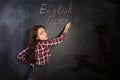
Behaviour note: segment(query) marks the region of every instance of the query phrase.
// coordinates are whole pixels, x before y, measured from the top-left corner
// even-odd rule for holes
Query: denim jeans
[[[28,77],[28,80],[46,80],[47,67],[47,65],[42,66],[36,65],[35,65],[33,69],[31,71]]]

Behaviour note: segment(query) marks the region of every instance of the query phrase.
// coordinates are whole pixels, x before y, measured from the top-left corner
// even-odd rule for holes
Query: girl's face
[[[48,40],[48,36],[44,28],[42,28],[42,27],[38,29],[37,35],[37,39],[42,40]]]

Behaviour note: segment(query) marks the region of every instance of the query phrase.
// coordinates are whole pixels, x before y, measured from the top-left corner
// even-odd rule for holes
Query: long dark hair
[[[34,64],[35,62],[35,50],[37,42],[41,40],[37,40],[36,38],[37,38],[38,29],[41,28],[45,28],[45,27],[41,25],[37,25],[33,27],[30,33],[29,41],[28,46],[29,50],[28,48],[27,53],[25,56],[25,59],[26,57],[27,61],[29,61],[29,62]]]

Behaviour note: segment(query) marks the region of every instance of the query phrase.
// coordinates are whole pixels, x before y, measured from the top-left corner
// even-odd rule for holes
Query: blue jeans
[[[33,80],[31,76],[29,74],[28,79],[29,80]]]
[[[35,65],[33,69],[31,71],[28,77],[28,80],[46,80],[47,67],[47,65],[43,66]]]

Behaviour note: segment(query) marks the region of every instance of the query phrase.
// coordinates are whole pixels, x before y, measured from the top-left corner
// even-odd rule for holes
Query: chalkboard
[[[74,78],[68,77],[72,79],[69,80],[77,80],[81,79],[78,74],[83,73],[87,76],[89,76],[85,74],[88,72],[94,79],[94,74],[98,75],[97,74],[93,72],[91,72],[87,69],[82,69],[83,71],[74,74],[70,69],[79,67],[78,62],[80,61],[75,56],[86,55],[91,57],[87,58],[87,59],[90,63],[97,64],[99,63],[100,52],[99,36],[95,31],[98,24],[104,25],[107,24],[109,28],[110,26],[113,22],[116,10],[116,5],[113,4],[106,0],[105,1],[101,0],[48,0],[1,0],[0,3],[0,38],[1,36],[0,43],[0,71],[5,73],[1,73],[0,75],[1,80],[25,80],[30,70],[28,66],[21,62],[16,58],[17,54],[20,52],[28,46],[28,42],[30,30],[33,26],[38,25],[43,25],[46,27],[49,38],[50,39],[54,38],[60,34],[64,28],[66,23],[70,21],[72,23],[70,31],[67,34],[67,36],[64,42],[57,46],[52,48],[52,55],[50,60],[50,64],[48,70],[48,78],[52,80],[68,80],[63,78],[73,75],[73,77]],[[63,74],[67,74],[70,73],[69,75],[64,76]],[[56,74],[56,78],[52,76]],[[62,70],[65,71],[62,75]],[[85,76],[81,75],[82,79]],[[6,77],[6,73],[7,75],[9,77]]]

